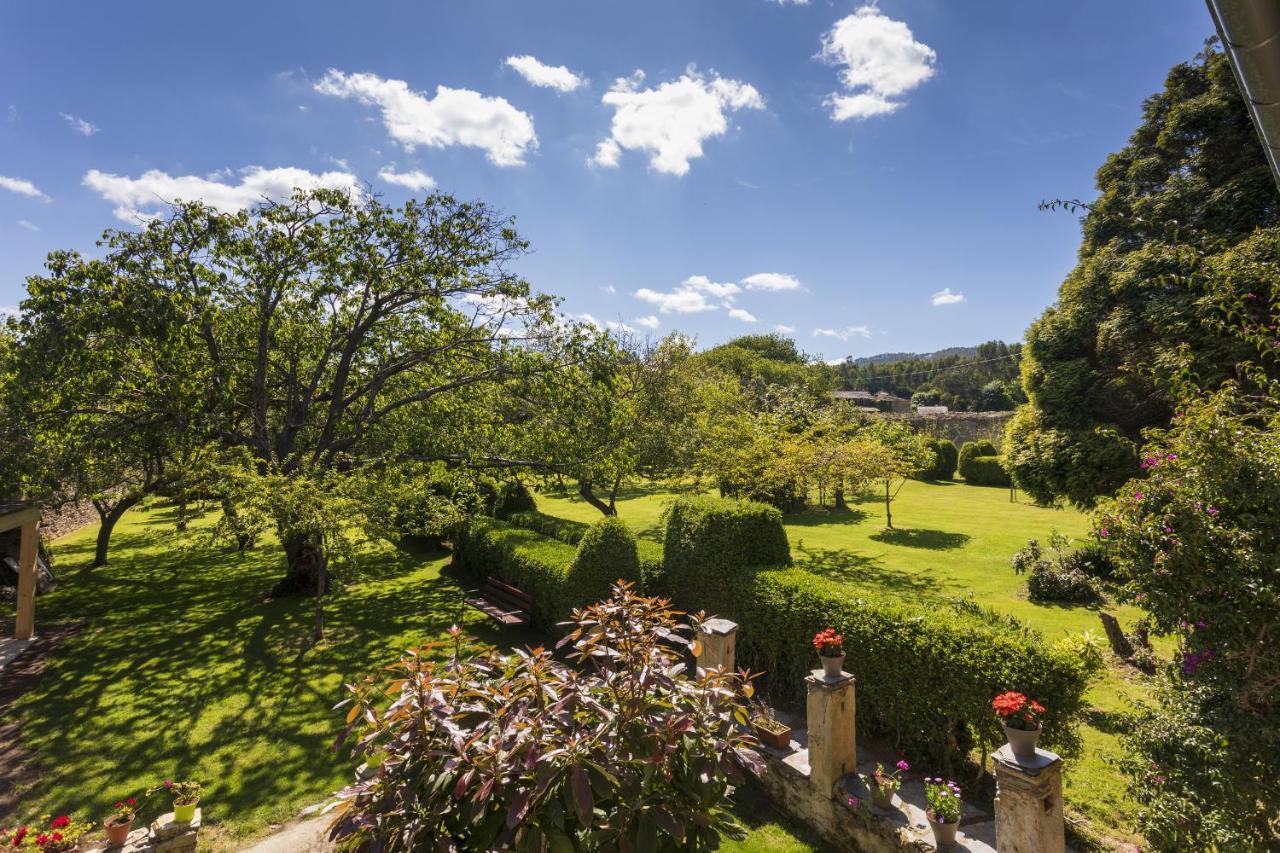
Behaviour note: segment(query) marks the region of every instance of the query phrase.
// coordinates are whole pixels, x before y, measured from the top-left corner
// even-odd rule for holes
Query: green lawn
[[[533,634],[495,632],[488,621],[463,605],[461,588],[440,571],[448,560],[442,555],[412,555],[388,546],[370,546],[360,555],[360,581],[331,599],[326,642],[309,648],[313,611],[309,600],[262,601],[280,569],[280,552],[269,546],[241,557],[176,537],[166,508],[151,508],[128,513],[114,533],[111,562],[97,571],[84,568],[92,555],[93,527],[54,543],[59,586],[38,602],[37,625],[74,619],[84,626],[52,659],[37,687],[20,699],[14,710],[23,721],[22,745],[35,753],[35,782],[22,793],[21,813],[0,822],[67,810],[104,817],[112,802],[169,776],[202,780],[206,820],[217,824],[206,846],[233,850],[237,841],[295,817],[302,807],[319,802],[350,779],[352,763],[330,747],[343,719],[330,708],[343,697],[342,685],[396,658],[402,649],[436,638],[454,621],[464,625],[483,640],[504,646],[539,640]],[[815,851],[753,802],[739,810],[752,827],[751,838],[730,850]]]
[[[1010,557],[1033,536],[1045,541],[1054,530],[1076,538],[1087,535],[1088,519],[1076,510],[1037,507],[1024,497],[1011,503],[1008,489],[970,486],[963,483],[907,482],[893,503],[894,531],[885,530],[883,502],[870,499],[844,511],[812,511],[786,517],[786,527],[796,565],[842,584],[897,593],[909,600],[925,601],[943,596],[972,595],[978,602],[1011,614],[1041,630],[1050,639],[1087,630],[1103,636],[1096,610],[1080,606],[1045,606],[1026,600],[1024,579],[1010,569]],[[1124,779],[1107,761],[1120,749],[1107,716],[1127,707],[1129,696],[1143,697],[1145,687],[1117,667],[1089,691],[1096,724],[1084,727],[1083,753],[1069,762],[1064,789],[1069,805],[1114,839],[1133,840],[1133,803],[1124,796]],[[619,515],[643,537],[657,539],[661,528],[661,515],[673,495],[661,491],[637,488],[618,500]],[[599,512],[575,496],[539,495],[539,508],[546,513],[586,522],[600,518]],[[1128,629],[1141,612],[1133,607],[1108,607]]]

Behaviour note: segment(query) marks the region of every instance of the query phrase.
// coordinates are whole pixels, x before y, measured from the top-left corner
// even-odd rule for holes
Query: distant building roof
[[[944,405],[936,405],[934,406],[917,406],[916,409],[917,414],[922,415],[937,415],[949,413],[949,407]]]
[[[881,390],[875,394],[874,399],[878,400],[897,401],[906,402],[905,399]]]
[[[864,390],[839,390],[833,392],[833,398],[840,400],[867,401],[872,401],[877,398],[869,392]]]

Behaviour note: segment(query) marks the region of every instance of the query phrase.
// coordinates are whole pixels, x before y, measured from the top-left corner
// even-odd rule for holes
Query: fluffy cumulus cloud
[[[240,210],[267,199],[288,199],[296,189],[331,188],[359,194],[359,182],[353,174],[337,171],[316,174],[300,168],[288,167],[269,169],[258,166],[250,166],[240,170],[238,176],[226,171],[203,177],[194,175],[174,176],[160,170],[150,170],[135,178],[91,170],[84,176],[83,184],[117,205],[114,212],[118,218],[131,223],[153,217],[161,207],[174,201],[200,201],[222,211]]]
[[[634,319],[633,322],[638,326],[652,330],[656,329],[660,326],[661,322],[657,316],[653,315],[645,315]]]
[[[88,121],[84,119],[68,113],[62,112],[58,114],[64,119],[74,132],[78,133],[87,137],[95,134],[99,132],[100,128]]]
[[[405,81],[385,79],[369,73],[345,73],[331,68],[315,86],[317,92],[378,107],[389,135],[409,151],[420,145],[436,148],[462,146],[481,148],[496,166],[521,166],[528,152],[538,145],[532,118],[500,97],[489,97],[471,90],[437,86],[434,97],[412,90]]]
[[[813,332],[813,337],[827,337],[836,339],[842,341],[847,341],[854,337],[869,338],[872,336],[871,330],[866,326],[861,325],[855,326],[850,325],[840,329],[828,328],[815,328]]]
[[[844,91],[832,93],[827,100],[833,120],[863,119],[893,112],[902,106],[900,97],[929,79],[935,72],[936,53],[928,46],[916,40],[906,23],[888,18],[872,3],[838,21],[824,37],[820,54],[823,60],[840,68],[839,77]]]
[[[32,181],[0,175],[0,188],[27,197],[48,201],[49,197],[31,182]]]
[[[404,172],[397,172],[389,167],[383,167],[378,173],[379,179],[387,183],[400,186],[417,191],[423,191],[434,187],[437,183],[431,176],[419,170],[412,170]]]
[[[742,284],[747,290],[760,291],[790,291],[800,289],[799,279],[795,275],[773,272],[765,272],[751,275],[741,280]]]
[[[783,334],[792,334],[795,330],[794,326],[783,324],[777,324],[773,326],[774,331]]]
[[[17,222],[18,225],[26,230],[34,232],[38,232],[41,230],[38,226],[26,219],[19,219]]]
[[[954,292],[948,287],[940,291],[933,294],[931,298],[931,304],[934,306],[940,306],[961,303],[965,301],[965,297],[963,293],[959,292]]]
[[[531,55],[509,56],[505,61],[505,65],[513,69],[529,83],[534,86],[554,89],[561,92],[569,92],[578,89],[587,82],[585,78],[564,66],[552,66],[544,63]]]
[[[735,307],[728,310],[728,317],[747,323],[753,323],[757,322],[757,318],[752,314],[744,309]]]
[[[614,109],[610,136],[600,142],[591,162],[600,167],[617,167],[623,149],[648,153],[651,168],[659,172],[680,176],[688,172],[691,160],[703,157],[703,143],[708,139],[724,135],[729,127],[728,114],[739,110],[764,108],[764,102],[758,91],[749,84],[715,75],[703,75],[691,67],[680,77],[651,88],[643,88],[644,74],[640,70],[628,78],[619,78],[601,100]]]

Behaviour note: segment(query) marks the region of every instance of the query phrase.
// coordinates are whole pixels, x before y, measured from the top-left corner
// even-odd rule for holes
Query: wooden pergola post
[[[20,541],[18,563],[18,584],[15,623],[15,638],[21,640],[31,639],[34,634],[35,620],[35,602],[37,586],[36,565],[38,542],[39,507],[0,507],[0,532],[20,528]]]

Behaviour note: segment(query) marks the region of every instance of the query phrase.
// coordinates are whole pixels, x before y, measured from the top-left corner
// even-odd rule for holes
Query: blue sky
[[[434,186],[512,214],[534,250],[518,267],[537,289],[563,296],[565,312],[659,334],[679,329],[710,345],[742,333],[789,329],[805,350],[826,358],[1019,339],[1074,262],[1079,233],[1073,216],[1036,211],[1043,197],[1092,197],[1094,171],[1137,125],[1142,99],[1158,89],[1170,64],[1192,57],[1212,28],[1201,0],[1089,0],[1065,4],[923,0],[781,3],[771,0],[651,0],[647,3],[484,0],[385,3],[269,2],[63,4],[13,1],[0,6],[0,306],[15,306],[49,250],[68,247],[91,253],[101,231],[153,210],[156,197],[192,193],[224,206],[299,181],[370,186],[392,203]]]

